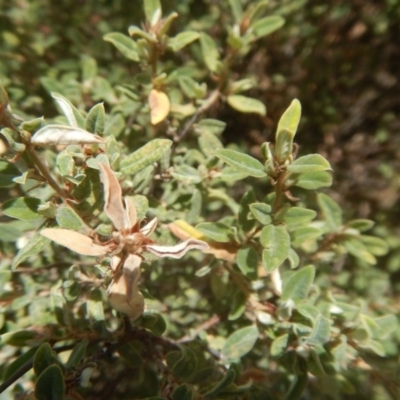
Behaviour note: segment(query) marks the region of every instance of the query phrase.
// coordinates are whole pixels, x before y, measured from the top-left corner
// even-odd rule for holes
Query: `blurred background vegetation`
[[[234,67],[233,74],[254,76],[258,83],[249,94],[263,101],[269,110],[266,117],[251,117],[238,113],[222,103],[208,111],[210,119],[217,116],[228,124],[224,134],[225,143],[235,142],[247,147],[249,153],[258,157],[261,143],[271,140],[279,117],[293,98],[300,98],[303,109],[303,117],[297,138],[304,152],[318,152],[329,160],[334,170],[334,184],[330,193],[351,218],[369,218],[377,221],[374,233],[388,241],[391,251],[373,268],[348,271],[343,285],[362,295],[382,293],[389,311],[400,314],[400,152],[400,0],[332,0],[328,2],[313,0],[270,0],[271,14],[284,16],[286,23],[282,29],[258,42],[242,62]],[[140,25],[144,18],[141,1],[123,0],[64,0],[57,2],[42,0],[0,0],[0,76],[9,93],[11,105],[23,117],[54,116],[58,113],[48,91],[53,90],[64,95],[79,107],[87,110],[98,101],[103,101],[109,111],[116,105],[113,86],[128,83],[139,70],[137,65],[124,58],[114,47],[104,42],[103,36],[110,32],[125,32],[130,24]],[[173,26],[177,33],[185,29],[206,31],[217,40],[224,40],[226,19],[230,14],[228,2],[215,0],[162,0],[164,15],[175,10],[179,15]],[[91,82],[85,74],[94,59],[97,64],[96,82]],[[174,59],[175,63],[186,64],[186,59]],[[396,359],[396,348],[390,353]],[[378,297],[375,306],[382,306]]]

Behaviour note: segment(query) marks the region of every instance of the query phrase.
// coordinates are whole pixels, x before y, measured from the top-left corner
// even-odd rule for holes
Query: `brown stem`
[[[47,182],[55,191],[65,202],[69,199],[68,194],[64,190],[60,188],[58,184],[54,179],[49,172],[47,168],[42,161],[28,142],[25,142],[26,150],[29,155],[42,176]]]

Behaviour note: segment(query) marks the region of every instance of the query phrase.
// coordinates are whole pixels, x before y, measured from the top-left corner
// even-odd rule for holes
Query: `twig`
[[[210,108],[218,99],[220,95],[221,94],[219,90],[214,90],[210,95],[208,98],[202,105],[195,113],[192,117],[185,125],[181,131],[181,132],[177,134],[174,138],[174,147],[188,134],[191,128],[201,114]]]

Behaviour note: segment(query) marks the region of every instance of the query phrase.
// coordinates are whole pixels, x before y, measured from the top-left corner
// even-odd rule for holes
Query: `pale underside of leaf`
[[[31,143],[35,145],[60,145],[83,144],[91,144],[102,143],[104,142],[102,138],[98,136],[77,127],[73,127],[60,125],[47,125],[36,132],[34,136],[31,139]]]
[[[144,307],[144,299],[142,293],[139,291],[138,284],[141,272],[140,267],[142,260],[140,256],[134,254],[130,254],[123,263],[123,267],[116,275],[110,285],[107,292],[109,297],[109,302],[113,308],[127,315],[132,319],[136,319],[143,313]],[[115,265],[119,264],[123,261],[118,256],[114,256],[112,262]]]
[[[155,125],[163,121],[168,115],[170,111],[170,101],[167,95],[163,92],[153,89],[150,93],[148,98],[148,102],[150,109],[151,124]]]
[[[184,256],[186,252],[193,249],[204,250],[208,249],[209,247],[207,243],[199,240],[193,239],[189,239],[185,241],[174,246],[151,245],[147,245],[145,248],[146,250],[159,257],[168,257],[178,259]]]
[[[103,163],[99,163],[100,170],[101,174],[100,175],[104,188],[104,211],[110,219],[117,230],[130,229],[129,220],[130,218],[123,205],[122,196],[122,190],[118,180],[109,166]]]
[[[140,229],[141,233],[147,236],[151,235],[154,231],[157,225],[158,221],[156,217],[155,217],[142,228]]]
[[[99,256],[104,255],[110,251],[109,247],[100,245],[94,243],[92,239],[80,233],[71,230],[65,229],[49,228],[45,228],[39,233],[43,236],[75,252],[83,255],[94,256]]]
[[[125,203],[125,207],[126,211],[125,212],[127,220],[126,223],[129,228],[134,226],[137,222],[137,213],[136,208],[131,198],[127,197],[124,198]]]

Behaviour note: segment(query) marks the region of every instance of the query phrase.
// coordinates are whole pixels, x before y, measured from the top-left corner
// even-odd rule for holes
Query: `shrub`
[[[277,123],[274,143],[265,142],[250,152],[243,140],[224,146],[222,114],[229,109],[263,123],[267,108],[257,97],[257,78],[240,74],[237,68],[259,40],[281,28],[285,21],[278,15],[270,15],[267,1],[252,2],[243,8],[241,1],[231,0],[200,21],[190,20],[182,31],[173,32],[178,13],[163,14],[159,0],[144,1],[144,24],[129,26],[129,36],[117,31],[105,34],[104,40],[129,60],[132,73],[110,78],[99,74],[95,58],[82,58],[80,74],[66,72],[60,77],[42,76],[40,81],[50,93],[60,114],[51,119],[20,117],[12,113],[6,91],[1,88],[0,123],[6,148],[0,161],[2,196],[1,244],[3,383],[3,389],[20,380],[15,390],[24,398],[49,399],[110,398],[167,399],[257,399],[343,398],[357,392],[357,398],[370,398],[369,390],[396,397],[395,363],[397,343],[392,334],[399,326],[383,282],[369,282],[363,277],[389,249],[386,241],[368,233],[375,223],[366,219],[346,219],[346,213],[330,194],[318,190],[331,186],[333,174],[329,161],[319,154],[303,154],[294,140],[301,117],[301,101],[293,99]],[[223,11],[224,35],[214,34],[212,27]],[[370,376],[375,378],[368,391],[362,391]]]

